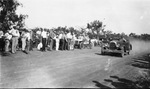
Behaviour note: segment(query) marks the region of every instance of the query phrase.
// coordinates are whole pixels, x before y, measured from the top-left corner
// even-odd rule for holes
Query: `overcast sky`
[[[18,8],[17,13],[20,14],[20,13],[29,15],[29,19],[26,19],[26,23],[27,27],[31,28],[38,27],[42,27],[49,28],[61,26],[66,26],[70,27],[71,26],[75,27],[79,26],[80,27],[85,27],[87,23],[96,20],[103,20],[105,17],[105,22],[107,26],[106,30],[107,29],[112,30],[112,31],[117,33],[124,32],[128,34],[132,32],[139,34],[144,33],[150,33],[150,0],[17,0],[23,4],[23,7]]]

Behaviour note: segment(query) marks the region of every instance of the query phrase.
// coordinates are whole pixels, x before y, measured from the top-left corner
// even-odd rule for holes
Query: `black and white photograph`
[[[135,89],[142,88],[150,88],[150,0],[0,0],[0,88],[72,88],[87,88],[110,89],[131,88]]]

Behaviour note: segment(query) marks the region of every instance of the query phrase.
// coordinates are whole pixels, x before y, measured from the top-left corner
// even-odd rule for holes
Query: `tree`
[[[57,33],[62,32],[66,32],[67,30],[67,26],[63,27],[60,26],[54,29]]]
[[[150,34],[141,34],[141,39],[146,40],[150,40]]]
[[[97,20],[94,21],[87,24],[87,28],[92,30],[92,33],[97,36],[97,39],[99,39],[100,31],[103,32],[104,31],[103,27],[103,23],[101,21]]]
[[[130,33],[129,36],[132,37],[136,36],[136,34],[134,33]]]
[[[24,15],[20,14],[22,15],[17,15],[16,12],[18,6],[22,6],[23,5],[16,0],[0,0],[0,29],[4,31],[9,30],[9,27],[12,25],[14,25],[18,27],[19,28],[23,28],[25,24],[24,21],[27,16],[28,15]]]
[[[112,34],[112,31],[110,30],[106,30],[106,34],[108,35]]]

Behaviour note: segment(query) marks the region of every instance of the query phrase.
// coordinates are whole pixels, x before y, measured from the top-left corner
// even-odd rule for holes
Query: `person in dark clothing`
[[[46,51],[46,38],[42,38],[42,45],[43,43],[42,51]]]
[[[60,41],[59,50],[62,50],[63,52],[64,48],[64,42],[65,44],[64,40],[65,42],[64,37],[64,33],[62,31],[61,34],[59,36]]]
[[[30,46],[29,51],[33,51],[33,41],[34,40],[30,39]]]
[[[4,39],[4,35],[3,31],[0,31],[0,52],[4,52],[5,43]]]
[[[64,36],[64,50],[69,50],[68,47],[68,42],[67,37],[67,33],[65,33]]]
[[[0,51],[3,52],[4,50],[4,44],[5,46],[4,39],[2,38],[0,38]]]
[[[65,44],[64,39],[60,39],[60,48],[59,46],[60,50],[62,50],[63,52],[64,48],[64,42]]]
[[[52,49],[55,50],[56,48],[56,41],[57,40],[53,39],[53,45]]]
[[[48,49],[46,50],[51,51],[50,48],[51,37],[50,36],[50,32],[48,31],[47,41],[47,45]]]

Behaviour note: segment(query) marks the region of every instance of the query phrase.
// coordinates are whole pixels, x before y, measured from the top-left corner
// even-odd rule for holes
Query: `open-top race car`
[[[101,47],[101,54],[104,55],[107,53],[116,53],[120,54],[121,57],[123,57],[123,56],[128,54],[129,56],[131,49],[132,51],[132,46],[129,41],[130,40],[121,39],[119,40],[113,40],[106,42],[104,41]]]

